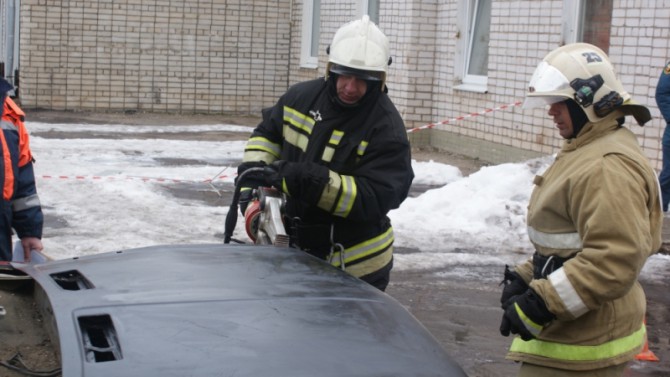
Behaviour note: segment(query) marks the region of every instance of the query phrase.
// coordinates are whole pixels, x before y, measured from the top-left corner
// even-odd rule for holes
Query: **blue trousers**
[[[0,212],[0,261],[12,261],[12,242],[11,213],[11,207],[9,202],[2,200],[0,204],[1,205]]]
[[[661,172],[659,176],[659,180],[661,192],[663,211],[667,213],[670,200],[670,123],[666,124],[666,125],[662,139],[662,168]]]

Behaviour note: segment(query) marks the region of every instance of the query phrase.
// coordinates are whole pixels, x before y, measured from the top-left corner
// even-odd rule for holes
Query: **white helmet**
[[[385,82],[387,68],[390,63],[389,46],[388,38],[384,34],[370,19],[368,15],[364,15],[362,19],[349,22],[338,29],[334,36],[331,44],[328,49],[329,59],[326,69],[326,80],[330,72],[355,76],[368,80]]]
[[[633,115],[640,126],[652,119],[649,109],[632,100],[631,95],[625,91],[621,83],[616,76],[612,65],[606,53],[597,47],[586,43],[573,43],[558,48],[548,54],[537,67],[530,81],[523,108],[533,108],[569,99],[573,99],[584,111],[590,122],[597,122],[606,116],[617,110],[626,115]]]

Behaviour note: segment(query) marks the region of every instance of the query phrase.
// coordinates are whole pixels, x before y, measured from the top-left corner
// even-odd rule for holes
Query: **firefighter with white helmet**
[[[656,175],[633,133],[623,125],[626,115],[632,115],[640,126],[652,118],[647,108],[633,101],[617,78],[608,57],[601,49],[587,43],[575,43],[558,48],[547,55],[534,71],[528,90],[524,107],[549,106],[548,112],[564,141],[554,163],[542,175],[535,178],[527,215],[528,235],[536,251],[532,258],[510,270],[506,268],[501,302],[504,312],[500,330],[502,335],[517,334],[506,358],[522,362],[519,376],[621,376],[628,361],[633,359],[645,342],[646,332],[644,321],[646,305],[644,292],[637,279],[647,258],[661,247],[662,214]]]
[[[388,39],[367,15],[342,26],[335,34],[328,50],[329,55],[325,77],[296,84],[280,97],[274,106],[263,111],[263,118],[248,140],[238,175],[252,167],[268,167],[248,189],[241,191],[240,208],[244,211],[244,201],[250,199],[253,186],[271,185],[283,191],[287,198],[284,210],[284,218],[291,245],[317,257],[323,259],[382,290],[387,286],[393,264],[393,231],[387,213],[400,205],[407,196],[413,177],[409,142],[402,118],[387,95],[386,76],[390,60]]]
[[[385,83],[387,68],[391,62],[388,39],[374,23],[370,21],[368,16],[364,16],[361,20],[352,21],[341,27],[334,36],[331,44],[328,49],[329,59],[326,69],[326,80],[330,72],[337,74],[351,74],[366,80],[382,82],[381,89]]]

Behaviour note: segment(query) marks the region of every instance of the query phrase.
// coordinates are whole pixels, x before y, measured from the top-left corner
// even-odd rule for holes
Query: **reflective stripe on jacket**
[[[610,341],[596,346],[567,344],[543,341],[524,341],[519,338],[515,338],[510,348],[510,352],[532,355],[547,358],[546,363],[560,368],[568,362],[574,362],[574,363],[585,362],[581,366],[587,369],[593,369],[586,364],[596,361],[615,360],[622,355],[630,354],[632,352],[634,356],[639,352],[641,345],[645,338],[646,330],[643,324],[638,330],[627,336]],[[579,365],[574,365],[573,369],[579,369]]]
[[[646,307],[645,295],[637,279],[646,259],[661,247],[662,214],[656,174],[639,146],[635,136],[629,129],[618,126],[616,118],[623,115],[616,113],[597,123],[587,123],[577,138],[566,140],[554,163],[543,175],[535,179],[536,185],[530,200],[528,215],[528,235],[539,255],[567,258],[561,267],[543,279],[533,279],[532,260],[518,266],[516,270],[545,301],[548,308],[558,318],[543,329],[536,340],[525,342],[520,339],[513,340],[508,359],[565,369],[584,370],[620,364],[632,359],[639,351],[644,339],[643,319]]]
[[[328,83],[321,78],[297,84],[288,90],[272,108],[263,111],[263,120],[254,131],[246,146],[243,161],[264,161],[268,163],[278,160],[315,163],[327,168],[323,178],[302,181],[302,192],[310,192],[309,197],[293,198],[287,187],[282,190],[288,194],[286,213],[290,218],[299,218],[303,224],[320,225],[333,229],[333,239],[322,239],[324,247],[341,245],[341,249],[335,247],[329,255],[331,263],[338,267],[344,262],[346,272],[359,277],[377,271],[389,263],[392,258],[393,233],[387,214],[390,210],[398,207],[407,196],[413,177],[409,142],[402,118],[386,94],[381,92],[368,93],[359,105],[351,108],[339,106],[332,98]]]

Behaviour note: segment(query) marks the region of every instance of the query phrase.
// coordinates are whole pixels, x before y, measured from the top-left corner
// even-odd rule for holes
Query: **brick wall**
[[[21,85],[23,106],[76,110],[131,110],[165,112],[258,113],[261,108],[272,105],[291,83],[323,76],[327,59],[325,49],[338,27],[356,17],[357,0],[321,0],[321,44],[318,67],[313,69],[299,66],[303,0],[248,1],[220,0],[175,1],[163,0],[80,0],[24,0],[21,4]],[[487,93],[458,90],[459,78],[455,59],[460,36],[458,7],[461,0],[393,0],[380,2],[380,27],[390,39],[393,64],[389,67],[388,84],[391,96],[410,129],[522,100],[531,74],[543,56],[564,43],[562,31],[563,0],[492,0]],[[653,95],[660,71],[670,54],[670,0],[613,0],[609,55],[624,85],[634,98],[651,109],[654,118],[645,128],[629,125],[638,136],[655,167],[660,168],[660,139],[664,126]],[[518,160],[519,156],[555,153],[562,142],[545,110],[525,110],[517,105],[506,109],[438,126],[427,142],[441,148],[467,144],[469,153],[494,162]],[[485,158],[495,148],[495,157]]]
[[[153,0],[98,0],[64,1],[26,0],[21,3],[21,76],[22,102],[24,106],[72,110],[130,110],[168,112],[255,112],[285,90],[289,78],[288,67],[290,27],[289,18],[290,0],[276,1]]]
[[[437,12],[439,21],[435,41],[436,60],[434,68],[432,116],[435,122],[514,102],[523,99],[528,81],[537,64],[548,52],[562,45],[561,25],[564,1],[560,0],[494,0],[492,4],[492,16],[489,54],[488,93],[465,92],[455,89],[454,54],[459,31],[456,26],[457,2],[439,1]],[[650,108],[653,118],[645,127],[638,127],[630,116],[626,124],[637,134],[645,152],[656,169],[661,168],[661,135],[665,125],[656,106],[654,96],[657,80],[664,63],[670,59],[670,0],[624,0],[613,2],[609,56],[626,90],[639,102]],[[541,154],[554,154],[562,142],[545,110],[526,110],[517,105],[506,110],[493,112],[485,116],[474,117],[440,126],[435,129],[445,133],[436,133],[431,139],[432,144],[438,146],[450,144],[445,140],[451,135],[458,140],[483,141],[476,154],[486,160],[497,162],[517,160],[526,154],[512,153],[514,149]],[[498,154],[494,157],[485,158],[495,144],[511,148],[502,148],[509,156]],[[409,127],[419,127],[423,121],[407,117]],[[420,91],[408,89],[407,98],[411,98]],[[417,108],[404,109],[416,117]]]

